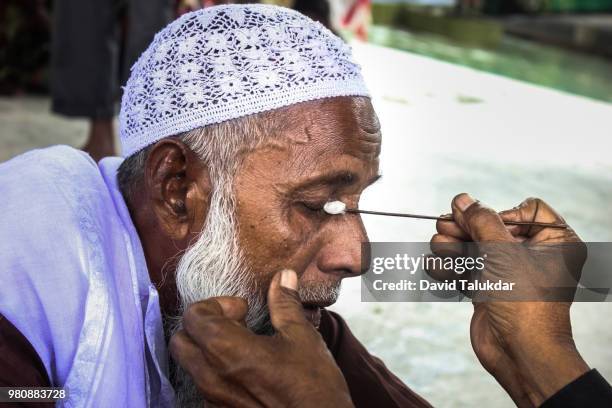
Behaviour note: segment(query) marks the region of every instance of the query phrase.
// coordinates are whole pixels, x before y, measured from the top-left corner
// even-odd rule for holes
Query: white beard
[[[213,193],[205,227],[195,243],[189,247],[181,258],[176,268],[176,283],[181,305],[178,317],[169,317],[166,323],[168,335],[172,335],[182,328],[182,315],[188,306],[199,301],[218,296],[236,296],[244,298],[248,302],[249,310],[245,320],[248,328],[256,332],[266,332],[270,326],[268,310],[263,292],[258,286],[255,276],[246,266],[238,244],[235,226],[234,209],[231,192],[218,190]],[[171,362],[174,386],[179,407],[202,407],[204,401],[191,378],[180,366]]]
[[[176,270],[176,280],[177,290],[180,297],[181,315],[190,304],[210,298],[221,296],[235,296],[243,298],[248,302],[249,309],[246,319],[247,327],[254,331],[259,332],[269,326],[269,317],[264,292],[256,279],[256,275],[247,266],[239,246],[235,224],[233,203],[229,200],[212,197],[206,224],[197,241],[189,247],[178,263]]]

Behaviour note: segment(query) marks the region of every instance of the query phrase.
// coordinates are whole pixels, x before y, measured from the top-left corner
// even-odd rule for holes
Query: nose
[[[369,243],[366,231],[360,216],[357,214],[345,214],[331,217],[330,221],[326,227],[324,233],[324,243],[321,248],[317,262],[318,269],[324,273],[332,274],[342,279],[348,277],[358,276],[364,273],[369,263]]]

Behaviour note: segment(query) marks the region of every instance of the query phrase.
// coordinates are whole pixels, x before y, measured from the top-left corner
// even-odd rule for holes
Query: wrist
[[[529,397],[535,406],[539,406],[562,388],[591,369],[582,358],[571,337],[550,337],[534,335],[535,336],[524,336],[514,341],[511,347],[511,355],[525,384],[530,390]]]

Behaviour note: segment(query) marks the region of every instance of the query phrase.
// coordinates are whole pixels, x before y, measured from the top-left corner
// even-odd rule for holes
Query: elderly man
[[[190,384],[177,368],[169,379],[166,338],[181,325],[181,316],[190,304],[213,296],[232,295],[247,299],[250,309],[245,323],[256,333],[271,331],[266,304],[266,292],[273,274],[285,267],[300,271],[302,303],[312,323],[339,330],[329,347],[344,349],[346,342],[364,361],[360,378],[379,401],[405,405],[425,405],[344,330],[342,319],[321,309],[336,300],[341,279],[360,274],[360,242],[367,239],[359,216],[327,218],[320,209],[329,199],[341,199],[356,207],[361,192],[377,178],[380,131],[364,82],[347,46],[323,26],[292,10],[277,7],[229,5],[209,8],[183,16],[160,32],[133,68],[125,89],[120,116],[120,134],[125,160],[110,158],[96,165],[88,156],[65,146],[30,152],[1,165],[0,178],[3,209],[0,305],[4,335],[3,378],[15,385],[54,385],[68,388],[70,406],[171,406],[175,388],[181,401],[189,399]]]
[[[120,131],[125,159],[109,158],[96,165],[88,156],[68,147],[56,147],[27,153],[0,166],[3,220],[0,230],[0,309],[1,341],[0,382],[6,386],[59,386],[69,390],[64,405],[82,407],[200,406],[204,399],[232,406],[290,405],[321,406],[425,406],[429,405],[399,381],[353,337],[342,318],[323,309],[337,299],[341,279],[361,274],[360,243],[368,239],[358,215],[327,216],[321,209],[326,202],[337,199],[356,207],[362,191],[377,179],[380,129],[361,76],[347,46],[325,28],[294,11],[270,6],[219,6],[183,16],[160,32],[133,68],[122,100]],[[217,378],[212,364],[220,365],[236,351],[246,353],[227,367],[229,373],[251,372],[250,381]],[[518,401],[522,395],[512,378],[515,371],[499,369],[498,379]],[[210,353],[232,344],[224,337],[233,334],[254,346]],[[178,364],[168,367],[167,340],[173,335],[172,348]],[[574,378],[587,370],[585,364],[563,373]],[[264,376],[249,368],[248,361],[256,361]],[[308,366],[312,366],[295,378],[292,369]],[[484,350],[478,357],[499,356]]]

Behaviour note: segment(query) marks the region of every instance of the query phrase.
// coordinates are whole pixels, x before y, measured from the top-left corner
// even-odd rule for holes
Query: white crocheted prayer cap
[[[158,33],[151,44],[132,68],[131,75],[124,89],[119,122],[122,153],[126,157],[161,139],[200,127],[309,100],[340,96],[369,96],[358,65],[353,61],[350,47],[322,25],[295,11],[285,8],[267,5],[228,5],[207,8],[183,15]]]

